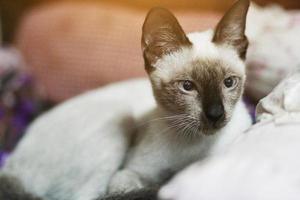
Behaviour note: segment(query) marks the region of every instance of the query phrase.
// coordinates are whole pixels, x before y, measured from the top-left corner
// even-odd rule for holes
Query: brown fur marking
[[[241,58],[244,59],[246,58],[246,54],[248,45],[248,40],[246,36],[245,35],[246,23],[246,19],[250,3],[249,0],[238,0],[224,16],[218,24],[216,28],[215,33],[213,38],[213,42],[217,44],[226,44],[232,46],[237,49],[238,52]]]
[[[191,44],[177,20],[173,14],[167,10],[163,8],[154,8],[149,11],[147,16],[143,25],[142,43],[143,55],[145,62],[145,67],[147,72],[149,73],[153,70],[153,66],[159,58],[160,58],[164,55],[168,54],[177,50],[185,46],[190,46]]]

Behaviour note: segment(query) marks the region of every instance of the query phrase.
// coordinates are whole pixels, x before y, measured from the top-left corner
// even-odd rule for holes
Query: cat
[[[250,1],[240,0],[225,15],[217,26],[215,32],[209,31],[202,33],[185,34],[175,17],[168,10],[161,8],[153,8],[148,14],[143,25],[142,46],[146,69],[152,84],[154,96],[158,105],[148,118],[156,118],[160,117],[165,119],[149,125],[138,131],[135,144],[129,153],[122,169],[113,176],[108,189],[110,193],[128,192],[149,186],[161,184],[168,175],[180,170],[189,164],[208,155],[223,151],[229,143],[251,125],[249,116],[241,100],[241,96],[245,79],[245,71],[244,61],[248,44],[245,29],[246,17]]]
[[[146,70],[151,83],[144,80],[136,80],[112,85],[69,100],[36,120],[31,126],[0,174],[0,198],[7,187],[19,189],[14,194],[28,194],[47,200],[81,200],[101,198],[108,194],[114,199],[115,194],[131,193],[144,188],[157,187],[169,179],[173,174],[194,162],[213,154],[222,153],[245,130],[251,125],[251,120],[246,108],[241,99],[245,81],[245,61],[248,43],[245,31],[247,12],[250,4],[248,0],[239,0],[224,16],[215,29],[200,33],[193,33],[186,35],[173,14],[164,8],[154,8],[148,13],[143,26],[142,47]],[[150,83],[154,95],[152,97]]]

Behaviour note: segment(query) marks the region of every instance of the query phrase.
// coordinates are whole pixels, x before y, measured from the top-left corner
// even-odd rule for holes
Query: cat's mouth
[[[226,117],[224,115],[224,117],[217,121],[211,121],[204,117],[202,117],[201,122],[201,124],[199,124],[199,128],[202,134],[207,135],[212,135],[220,129],[226,126],[226,125],[228,121]]]

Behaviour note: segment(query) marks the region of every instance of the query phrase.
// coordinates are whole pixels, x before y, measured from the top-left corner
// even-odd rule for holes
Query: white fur
[[[66,102],[37,119],[31,126],[4,168],[3,173],[14,175],[19,178],[28,191],[45,199],[74,200],[86,200],[93,199],[106,193],[106,187],[109,180],[112,175],[121,165],[127,150],[128,139],[125,133],[130,133],[132,128],[134,127],[132,119],[139,118],[146,111],[154,108],[155,105],[148,80],[140,79],[114,84],[105,88],[89,92]]]

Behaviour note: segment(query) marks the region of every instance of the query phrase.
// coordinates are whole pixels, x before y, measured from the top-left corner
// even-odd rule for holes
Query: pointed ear
[[[215,32],[213,39],[213,42],[219,44],[224,44],[229,45],[233,47],[237,50],[239,54],[242,59],[245,59],[248,45],[248,41],[246,35],[245,36],[246,20],[247,14],[250,4],[249,0],[239,0],[232,6],[230,10],[226,13],[217,26]]]
[[[165,9],[161,8],[152,8],[149,12],[145,20],[142,31],[142,47],[145,63],[146,71],[151,70],[156,61],[164,55],[175,51],[181,48],[181,47],[191,45],[191,44],[177,20],[171,12]]]

